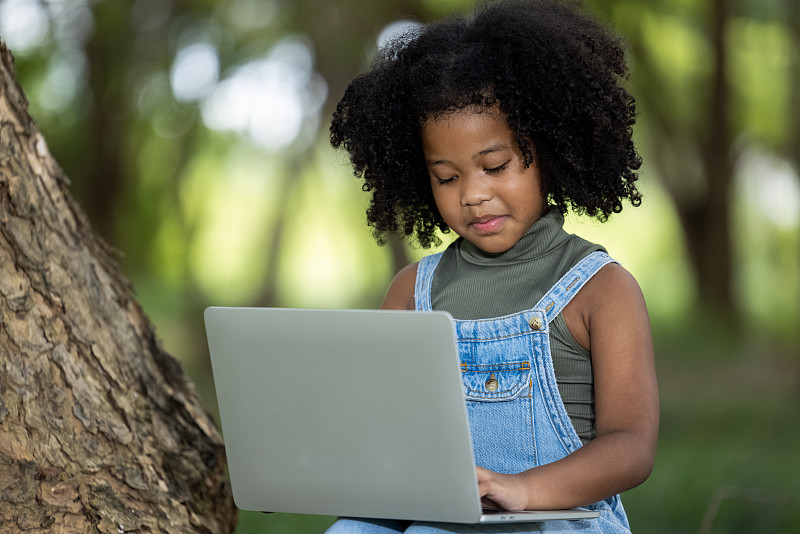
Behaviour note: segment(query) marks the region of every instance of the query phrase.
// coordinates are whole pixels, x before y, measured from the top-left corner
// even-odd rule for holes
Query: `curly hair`
[[[500,109],[515,137],[527,166],[536,160],[541,178],[542,193],[547,202],[565,214],[569,209],[605,221],[611,213],[620,212],[625,198],[638,207],[642,197],[635,185],[641,160],[633,144],[632,127],[635,122],[635,101],[622,84],[628,73],[623,42],[605,27],[580,11],[579,6],[553,0],[505,0],[480,6],[472,17],[455,16],[406,32],[381,50],[368,70],[351,81],[333,115],[330,139],[332,146],[348,151],[355,175],[363,179],[362,190],[373,193],[366,217],[379,244],[385,243],[386,233],[399,233],[414,239],[424,248],[440,243],[435,230],[450,231],[435,205],[422,149],[421,128],[426,119],[470,107]]]

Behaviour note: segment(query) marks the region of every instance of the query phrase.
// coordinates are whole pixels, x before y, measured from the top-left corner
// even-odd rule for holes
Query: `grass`
[[[800,439],[800,428],[797,424],[800,414],[797,404],[761,402],[749,396],[743,396],[731,401],[726,410],[697,407],[691,412],[664,410],[660,446],[653,474],[644,485],[627,493],[623,498],[634,531],[652,533],[700,533],[706,514],[713,520],[707,532],[726,533],[775,532],[800,532],[800,465],[797,444]]]

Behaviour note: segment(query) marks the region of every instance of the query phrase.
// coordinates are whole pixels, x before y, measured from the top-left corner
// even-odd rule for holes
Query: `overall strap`
[[[608,263],[619,263],[603,251],[595,251],[584,258],[569,270],[542,298],[534,308],[545,311],[547,324],[551,322],[563,309],[580,290],[589,279]]]
[[[423,257],[418,263],[415,284],[415,307],[417,311],[432,311],[431,296],[431,288],[433,277],[436,268],[441,258],[442,252]]]

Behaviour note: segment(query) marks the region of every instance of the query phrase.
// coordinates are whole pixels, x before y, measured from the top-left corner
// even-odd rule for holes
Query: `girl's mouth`
[[[474,219],[470,224],[477,233],[483,235],[495,233],[500,229],[507,219],[509,217],[505,216],[487,215]]]

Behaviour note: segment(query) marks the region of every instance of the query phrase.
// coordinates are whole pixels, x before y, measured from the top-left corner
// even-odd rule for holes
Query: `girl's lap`
[[[537,533],[541,532],[537,525],[532,523],[522,523],[499,525],[482,525],[415,522],[392,520],[370,519],[344,519],[337,520],[325,534],[393,534],[397,533],[416,534],[518,534]]]
[[[341,518],[336,521],[324,534],[393,534],[403,532],[410,526],[411,522],[405,521],[382,519],[357,519]]]
[[[339,519],[325,534],[394,534],[398,533],[415,534],[552,534],[567,534],[580,532],[586,534],[630,534],[629,529],[621,524],[613,517],[603,517],[595,519],[570,521],[546,521],[542,523],[475,524],[436,523],[373,519]]]

